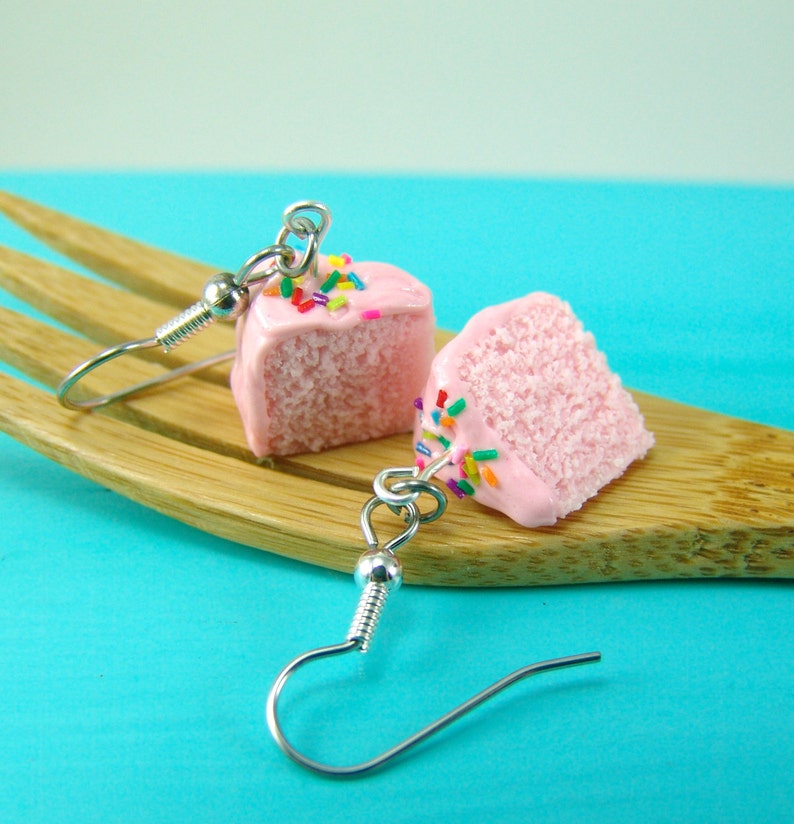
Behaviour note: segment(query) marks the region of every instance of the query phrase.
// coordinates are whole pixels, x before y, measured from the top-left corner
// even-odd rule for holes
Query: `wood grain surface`
[[[400,552],[408,583],[462,586],[515,586],[690,577],[794,577],[794,434],[634,392],[635,397],[657,442],[649,454],[577,511],[551,528],[526,529],[470,500],[451,499],[444,518],[425,526]],[[306,455],[256,463],[248,450],[222,366],[96,414],[63,410],[51,393],[6,375],[0,376],[0,429],[80,474],[168,515],[223,538],[330,568],[351,571],[364,547],[357,520],[379,469],[411,463],[414,451],[408,434]],[[196,300],[212,268],[145,245],[6,193],[0,193],[0,210],[28,231],[124,289],[6,249],[0,249],[0,285],[77,332],[79,336],[4,308],[0,314],[0,358],[52,388],[71,367],[106,345],[151,335],[154,328]],[[232,346],[232,329],[218,325],[168,356],[168,366],[128,356],[93,374],[86,382],[88,391],[109,391]],[[402,525],[387,511],[376,516],[376,530],[385,540]],[[450,334],[438,332],[439,346]]]

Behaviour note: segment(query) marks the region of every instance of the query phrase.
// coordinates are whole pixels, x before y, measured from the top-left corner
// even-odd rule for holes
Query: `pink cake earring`
[[[636,405],[567,304],[552,295],[538,293],[480,311],[438,355],[434,355],[434,323],[430,290],[409,274],[385,263],[354,263],[347,255],[325,257],[318,252],[332,218],[325,205],[307,200],[286,209],[276,241],[247,260],[234,276],[225,272],[210,278],[200,301],[157,330],[152,337],[111,347],[73,369],[58,387],[60,403],[76,410],[98,408],[234,356],[231,385],[249,446],[257,457],[313,451],[414,429],[414,466],[385,469],[374,478],[373,495],[361,509],[360,524],[367,547],[353,573],[363,591],[344,642],[315,649],[294,658],[277,677],[267,699],[266,721],[276,742],[293,761],[318,772],[339,776],[359,774],[383,765],[519,680],[537,673],[600,660],[600,652],[591,652],[530,664],[503,678],[415,734],[371,760],[351,766],[329,766],[306,757],[289,742],[279,721],[278,701],[290,676],[313,660],[368,649],[389,593],[399,588],[403,576],[397,550],[415,536],[420,526],[444,515],[448,493],[500,511],[525,527],[549,525],[577,508],[649,450],[653,442]],[[217,320],[236,320],[237,349],[119,391],[89,399],[75,399],[71,391],[86,374],[122,354],[159,346],[168,351]],[[383,504],[406,524],[400,533],[381,545],[371,516]],[[393,370],[394,344],[399,343],[401,369]],[[301,252],[287,242],[293,235],[307,247]],[[423,512],[419,500],[432,504]]]
[[[361,442],[409,430],[412,424],[412,399],[420,392],[434,354],[434,322],[430,290],[407,272],[386,263],[353,261],[348,255],[322,255],[319,248],[331,224],[331,212],[324,204],[305,200],[286,209],[276,241],[250,257],[235,274],[219,273],[208,280],[200,300],[154,332],[152,337],[113,346],[77,366],[61,381],[56,394],[67,408],[88,410],[101,407],[233,358],[230,382],[248,444],[256,458],[320,451],[343,444]],[[87,374],[121,355],[159,346],[168,352],[218,320],[236,321],[236,348],[113,393],[91,398],[75,398],[73,389]],[[394,341],[400,341],[401,369],[393,369]],[[292,235],[306,247],[302,252],[289,243]]]
[[[501,679],[413,735],[371,760],[348,766],[335,766],[317,762],[297,750],[285,736],[278,714],[278,701],[290,676],[313,661],[354,651],[367,652],[388,595],[399,588],[403,576],[396,550],[412,538],[422,524],[437,520],[448,506],[445,491],[430,480],[438,477],[457,498],[469,498],[503,512],[525,527],[549,525],[579,507],[648,450],[654,442],[635,403],[568,305],[551,295],[538,293],[478,312],[432,362],[427,382],[415,403],[415,466],[382,470],[373,481],[374,495],[362,507],[360,523],[368,550],[360,557],[353,575],[363,590],[345,641],[310,651],[292,660],[276,678],[267,700],[266,719],[274,740],[289,757],[309,770],[336,776],[356,775],[375,769],[434,734],[511,685],[533,674],[601,660],[598,651],[530,664]],[[372,525],[372,513],[384,504],[407,524],[401,533],[381,546]],[[417,503],[421,499],[432,499],[432,508],[422,513]]]

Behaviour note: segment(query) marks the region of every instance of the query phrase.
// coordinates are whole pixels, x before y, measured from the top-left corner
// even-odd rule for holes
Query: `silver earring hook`
[[[200,300],[157,329],[152,337],[112,346],[80,364],[64,377],[55,392],[62,406],[77,410],[88,410],[105,406],[229,360],[235,354],[232,350],[177,368],[157,377],[111,393],[87,399],[75,399],[71,393],[76,384],[92,371],[123,355],[161,346],[167,353],[218,320],[234,321],[247,310],[250,300],[249,287],[275,275],[296,279],[310,270],[316,275],[318,249],[333,219],[328,207],[316,201],[303,201],[286,208],[282,219],[283,225],[274,243],[260,250],[245,261],[236,274],[219,273],[211,277],[205,285]],[[306,242],[306,249],[301,255],[286,242],[291,234]],[[269,267],[261,267],[268,259],[274,261]],[[317,215],[317,222],[306,214]]]
[[[287,756],[300,765],[321,774],[341,777],[359,775],[381,766],[440,731],[512,685],[535,674],[600,661],[602,655],[598,652],[593,652],[552,659],[527,665],[500,679],[420,730],[379,755],[358,764],[339,766],[322,763],[308,757],[296,749],[285,736],[278,717],[278,700],[287,681],[296,671],[312,661],[347,653],[361,648],[357,640],[347,640],[342,643],[312,650],[297,657],[281,671],[272,687],[267,701],[266,716],[269,728],[277,744]]]
[[[429,481],[445,464],[450,456],[448,451],[424,470],[397,468],[379,473],[374,484],[376,494],[364,504],[361,514],[361,528],[369,549],[359,559],[353,576],[363,590],[348,634],[342,643],[318,648],[299,655],[284,667],[274,681],[266,701],[266,721],[274,740],[287,756],[302,766],[319,773],[338,777],[358,775],[379,767],[438,732],[510,686],[532,675],[552,670],[600,661],[600,652],[591,652],[538,662],[523,667],[493,683],[435,721],[379,755],[359,764],[339,766],[322,763],[303,754],[286,738],[278,714],[278,702],[290,676],[311,662],[356,651],[367,652],[389,594],[399,589],[402,581],[402,566],[394,551],[413,537],[421,524],[434,520],[445,511],[447,500],[444,492]],[[372,514],[381,503],[397,514],[403,513],[407,526],[403,531],[380,548],[371,520]],[[416,500],[425,492],[435,500],[436,508],[425,515],[421,514]],[[386,485],[391,478],[399,478],[393,484]]]

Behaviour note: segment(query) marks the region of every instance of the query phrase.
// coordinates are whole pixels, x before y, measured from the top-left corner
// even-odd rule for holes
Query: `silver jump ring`
[[[418,499],[421,493],[420,491],[401,492],[393,489],[394,484],[387,486],[387,482],[393,479],[416,479],[415,469],[411,467],[393,467],[379,471],[373,481],[373,487],[374,493],[377,498],[390,505],[398,508],[414,502]]]
[[[235,282],[238,286],[248,286],[270,277],[278,271],[277,265],[271,266],[261,272],[253,273],[257,266],[264,261],[272,258],[276,260],[287,259],[291,262],[295,259],[295,250],[283,243],[275,243],[257,252],[244,262],[237,272],[234,278]]]
[[[412,478],[395,482],[390,489],[397,493],[406,490],[413,494],[420,496],[424,493],[428,494],[436,501],[436,507],[428,512],[419,514],[419,521],[421,524],[430,523],[436,520],[445,512],[447,505],[447,498],[443,490],[428,481],[416,478]]]
[[[408,503],[403,507],[406,511],[405,520],[407,525],[405,530],[389,541],[380,548],[383,552],[394,552],[415,535],[421,522],[421,516],[418,506],[414,503]],[[379,542],[372,523],[372,515],[375,509],[386,502],[374,495],[363,505],[360,516],[360,525],[365,541],[370,549],[379,549]]]
[[[373,489],[376,496],[393,507],[401,507],[416,501],[424,491],[437,490],[436,486],[426,483],[448,463],[451,453],[451,449],[441,454],[421,470],[415,467],[394,467],[385,469],[377,473],[373,481]],[[421,483],[421,487],[412,485],[399,480],[387,486],[388,481],[395,479],[412,479]]]

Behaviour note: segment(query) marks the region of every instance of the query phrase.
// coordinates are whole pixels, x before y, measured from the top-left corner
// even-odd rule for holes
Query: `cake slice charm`
[[[349,256],[317,256],[316,271],[301,278],[276,278],[252,293],[250,310],[238,321],[236,354],[230,382],[250,448],[257,457],[312,452],[410,431],[413,423],[412,401],[426,380],[434,352],[434,321],[430,289],[406,272],[387,263],[353,262]]]
[[[606,484],[620,476],[634,460],[644,457],[654,440],[634,402],[568,304],[554,296],[540,292],[478,312],[434,360],[426,387],[416,402],[415,447],[419,467],[448,450],[452,462],[437,475],[457,497],[470,497],[528,527],[549,525],[580,507]]]

